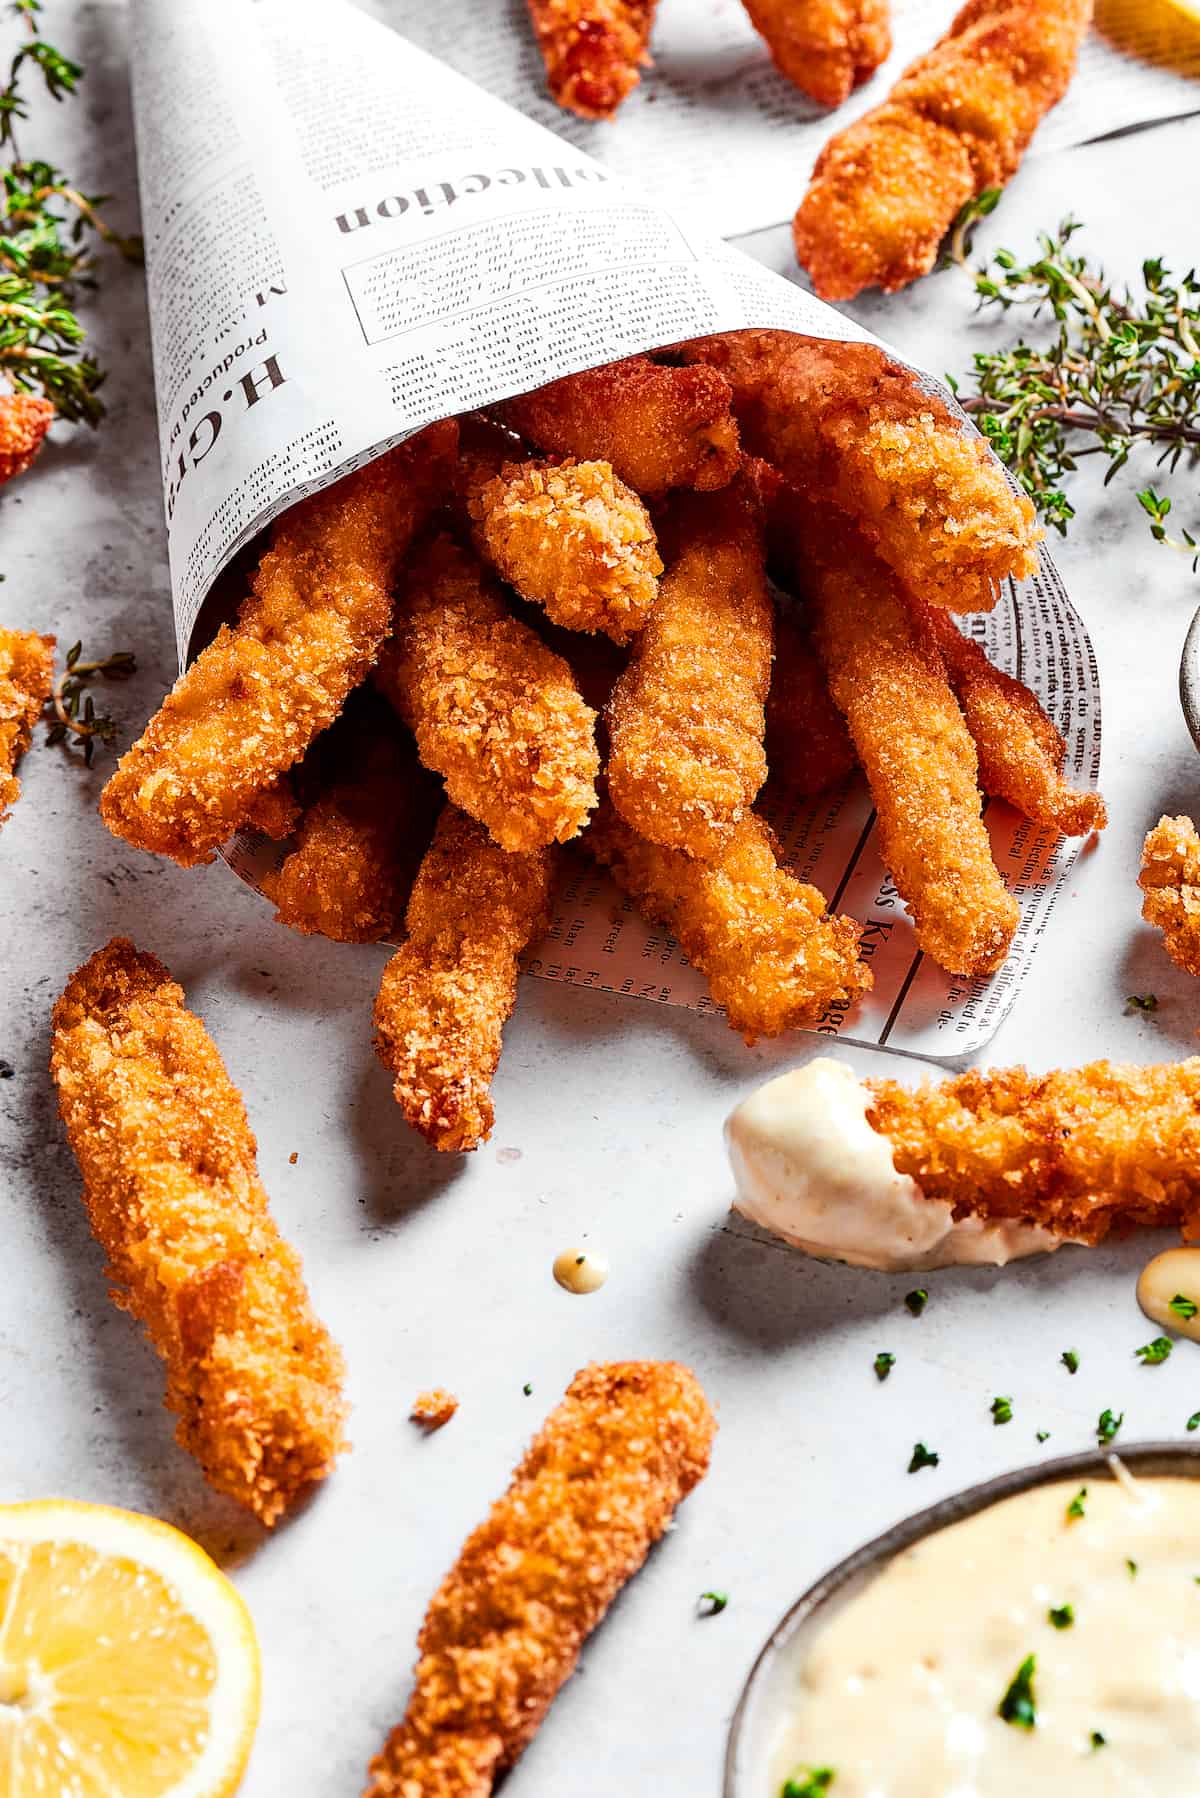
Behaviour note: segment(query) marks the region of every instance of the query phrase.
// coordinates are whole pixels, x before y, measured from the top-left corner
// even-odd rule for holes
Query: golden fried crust
[[[450,801],[482,822],[497,842],[512,852],[524,852],[577,835],[596,799],[594,782],[600,766],[594,732],[595,714],[582,700],[568,665],[508,611],[498,587],[471,554],[441,535],[413,561],[397,609],[395,635],[385,646],[375,673],[376,684],[414,732],[422,763],[443,776]]]
[[[101,813],[110,830],[136,846],[163,854],[185,865],[210,861],[217,846],[248,819],[258,791],[301,758],[316,736],[335,720],[348,694],[366,674],[389,627],[394,579],[415,533],[451,481],[458,433],[455,422],[445,420],[294,508],[280,519],[234,628],[225,627],[183,674],[139,741],[126,753],[102,794]]]
[[[49,400],[26,393],[10,392],[0,395],[0,484],[4,484],[27,469],[36,457],[55,415],[55,408]]]
[[[1005,578],[1022,579],[1037,568],[1036,545],[1042,534],[1029,497],[1013,491],[988,446],[935,396],[921,389],[913,374],[872,345],[838,343],[753,332],[681,345],[682,356],[714,362],[732,384],[735,406],[748,450],[772,463],[809,501],[829,503],[853,518],[879,554],[924,601],[960,612],[991,609]]]
[[[857,755],[843,717],[830,695],[823,667],[807,631],[792,606],[780,605],[776,612],[775,660],[766,706],[766,746],[772,784],[800,797],[815,794],[844,779],[857,766]]]
[[[1166,951],[1181,969],[1194,976],[1200,975],[1200,838],[1191,819],[1185,815],[1163,818],[1145,837],[1138,883],[1144,893],[1142,917],[1163,932]]]
[[[913,918],[919,946],[945,969],[968,976],[989,973],[1004,961],[1020,914],[994,863],[982,813],[975,749],[934,643],[918,640],[895,576],[847,531],[835,538],[815,511],[807,536],[815,635],[834,699],[844,714],[877,809],[883,857]]]
[[[837,107],[885,60],[891,51],[890,0],[743,0],[748,16],[769,46],[774,63],[781,73],[802,91],[823,106]]]
[[[845,300],[874,284],[892,292],[931,270],[943,237],[965,202],[985,189],[1004,185],[1015,173],[1038,123],[1066,91],[1092,12],[1091,0],[975,0],[958,14],[949,34],[904,73],[884,103],[829,140],[816,163],[811,184],[793,220],[796,253],[822,299]]]
[[[611,463],[618,477],[648,500],[679,486],[711,491],[729,483],[738,465],[738,434],[731,412],[729,386],[717,369],[660,366],[644,357],[633,357],[557,381],[505,404],[500,410],[505,422],[546,452]]]
[[[666,525],[672,558],[655,609],[611,695],[606,714],[610,740],[607,776],[611,800],[624,819],[647,839],[703,858],[716,854],[728,839],[765,780],[764,702],[769,684],[773,646],[773,613],[765,576],[761,526],[749,484],[739,481],[712,496],[686,495],[674,502]]]
[[[603,633],[623,645],[642,628],[656,600],[662,564],[652,523],[643,503],[606,462],[513,461],[480,455],[464,458],[463,488],[478,550],[525,599],[541,606],[552,621],[571,630]]]
[[[253,796],[244,822],[245,828],[259,831],[273,841],[283,841],[300,821],[301,808],[292,785],[290,773],[286,772],[277,776]]]
[[[408,1122],[439,1150],[471,1150],[489,1135],[494,1117],[489,1088],[500,1057],[502,1028],[515,1003],[519,956],[548,926],[554,861],[548,848],[513,854],[500,849],[476,821],[447,804],[416,878],[407,908],[407,938],[385,969],[375,1008],[376,1051],[395,1076],[394,1095]]]
[[[20,793],[20,783],[14,772],[17,763],[29,746],[34,726],[50,694],[53,683],[53,658],[56,641],[54,637],[0,627],[0,825],[4,822]]]
[[[1106,827],[1106,809],[1099,793],[1073,790],[1061,773],[1067,745],[1033,693],[1023,683],[992,665],[979,643],[961,634],[944,610],[913,603],[913,612],[919,631],[928,632],[940,654],[977,749],[979,781],[984,791],[1011,804],[1026,817],[1069,836],[1083,836]]]
[[[846,917],[826,915],[824,896],[780,868],[771,831],[755,813],[747,812],[718,856],[706,863],[640,838],[605,800],[585,840],[587,846],[648,917],[672,930],[692,963],[707,976],[714,1001],[724,1008],[730,1025],[750,1041],[819,1022],[829,1011],[845,1009],[873,984],[870,969],[857,958],[861,926]]]
[[[1027,1219],[1065,1237],[1096,1243],[1114,1227],[1181,1225],[1187,1237],[1200,1236],[1200,1056],[1177,1063],[1136,1067],[1097,1062],[1081,1068],[1033,1076],[1022,1067],[969,1074],[911,1089],[889,1080],[867,1081],[874,1098],[867,1120],[892,1143],[896,1168],[916,1180],[927,1197],[951,1203],[959,1215]]]
[[[647,48],[658,0],[527,0],[530,18],[545,65],[550,93],[559,105],[585,118],[601,119],[611,117],[640,79],[640,68],[650,61]]]
[[[68,1137],[84,1178],[84,1198],[93,1232],[107,1254],[116,1302],[138,1319],[167,1365],[167,1405],[179,1415],[178,1441],[196,1456],[209,1482],[272,1524],[305,1488],[327,1476],[344,1445],[341,1353],[313,1314],[297,1254],[280,1237],[271,1219],[244,1107],[208,1034],[161,963],[117,937],[75,972],[54,1008],[51,1068]]]
[[[432,1601],[420,1635],[416,1682],[406,1716],[372,1765],[365,1798],[488,1798],[499,1771],[512,1765],[539,1728],[554,1697],[574,1669],[583,1643],[670,1524],[675,1509],[707,1472],[716,1424],[702,1389],[688,1369],[670,1361],[592,1365],[575,1376],[562,1403],[551,1413],[488,1519],[473,1533]]]

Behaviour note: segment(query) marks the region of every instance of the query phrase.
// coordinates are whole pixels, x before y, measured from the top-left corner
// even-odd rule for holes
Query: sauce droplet
[[[606,1282],[609,1272],[607,1260],[601,1255],[576,1248],[571,1248],[559,1253],[553,1264],[553,1275],[556,1282],[564,1289],[576,1295],[585,1295],[596,1291]]]
[[[1159,1254],[1146,1265],[1137,1282],[1136,1295],[1143,1312],[1154,1322],[1194,1341],[1200,1341],[1200,1248],[1177,1247]]]

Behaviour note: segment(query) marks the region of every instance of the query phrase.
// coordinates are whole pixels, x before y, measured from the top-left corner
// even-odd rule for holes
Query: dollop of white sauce
[[[1023,1220],[989,1220],[969,1215],[956,1221],[950,1203],[926,1197],[918,1183],[895,1169],[891,1144],[866,1121],[871,1095],[846,1064],[824,1056],[765,1083],[735,1109],[726,1122],[726,1139],[736,1185],[735,1211],[810,1255],[887,1271],[914,1271],[958,1264],[1004,1265],[1012,1259],[1058,1248],[1063,1239]]]
[[[1138,1302],[1145,1314],[1153,1321],[1195,1341],[1200,1341],[1200,1248],[1176,1247],[1154,1256],[1139,1276],[1136,1291]],[[1182,1310],[1172,1310],[1172,1300],[1182,1301]],[[1188,1302],[1198,1308],[1192,1316],[1187,1315]]]

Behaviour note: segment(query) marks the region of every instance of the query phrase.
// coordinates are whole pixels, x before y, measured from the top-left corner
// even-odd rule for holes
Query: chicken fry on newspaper
[[[1181,969],[1194,976],[1200,976],[1200,838],[1191,819],[1184,814],[1176,817],[1164,816],[1145,838],[1138,882],[1144,893],[1142,917],[1163,932],[1165,950]]]
[[[885,102],[829,140],[817,160],[810,185],[793,220],[796,254],[822,299],[845,301],[871,285],[893,292],[931,270],[941,242],[965,203],[985,190],[1003,187],[1016,172],[1038,124],[1067,90],[1092,13],[1092,0],[969,0],[941,41],[902,75]]]
[[[513,1765],[537,1732],[556,1694],[575,1669],[583,1643],[669,1526],[677,1507],[706,1474],[716,1425],[704,1393],[690,1370],[672,1362],[631,1362],[589,1366],[575,1376],[563,1401],[552,1411],[486,1521],[474,1531],[430,1604],[419,1638],[420,1657],[406,1716],[372,1764],[366,1798],[488,1798],[500,1773]]]
[[[0,825],[4,822],[20,793],[20,782],[15,773],[16,765],[29,746],[33,729],[52,690],[55,637],[0,627]]]
[[[610,118],[639,81],[641,68],[650,61],[647,48],[658,0],[527,0],[529,15],[544,62],[550,94],[560,106],[588,119]]]
[[[278,521],[234,627],[224,628],[180,678],[139,741],[125,754],[101,796],[101,814],[114,835],[187,865],[209,861],[217,847],[250,818],[257,794],[297,761],[340,711],[349,692],[364,678],[390,625],[394,580],[416,532],[452,481],[458,426],[449,420],[421,432],[391,452],[293,508]]]
[[[764,702],[770,680],[773,645],[773,611],[765,576],[761,526],[756,500],[747,483],[738,481],[715,495],[687,495],[672,506],[668,529],[671,559],[655,609],[611,695],[606,715],[611,743],[606,773],[612,802],[628,823],[650,840],[702,857],[714,855],[730,836],[765,780]]]
[[[472,1150],[490,1134],[494,1113],[489,1089],[500,1057],[502,1029],[515,1004],[519,955],[547,928],[554,867],[552,851],[543,847],[524,854],[502,850],[476,820],[447,804],[416,877],[407,907],[407,937],[385,969],[375,1009],[376,1049],[395,1077],[394,1094],[408,1122],[440,1151]]]
[[[297,1254],[278,1236],[257,1169],[256,1147],[241,1100],[204,1025],[184,1004],[184,995],[160,962],[117,937],[75,972],[54,1009],[51,1069],[67,1134],[84,1178],[84,1200],[94,1234],[106,1252],[119,1304],[140,1321],[168,1369],[166,1404],[179,1416],[177,1440],[197,1458],[209,1482],[272,1525],[305,1489],[328,1474],[345,1446],[342,1355],[312,1311]]]
[[[657,498],[676,486],[711,491],[730,482],[739,461],[737,427],[730,410],[730,389],[720,372],[710,368],[665,367],[639,356],[564,378],[507,403],[498,410],[506,423],[541,449],[554,454],[610,463],[618,476],[645,499]]]
[[[766,41],[776,66],[787,79],[821,105],[837,108],[887,57],[891,51],[890,0],[742,0],[753,24]]]

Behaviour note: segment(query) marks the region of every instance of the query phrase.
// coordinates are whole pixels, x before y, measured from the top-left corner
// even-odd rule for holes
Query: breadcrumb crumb
[[[34,726],[52,691],[55,637],[0,627],[0,825],[4,822],[20,793],[20,782],[13,770],[29,746]]]
[[[432,1432],[442,1427],[451,1420],[459,1407],[459,1400],[454,1394],[444,1389],[438,1388],[420,1392],[412,1407],[409,1418]]]
[[[1200,836],[1188,815],[1164,816],[1145,838],[1138,884],[1144,892],[1142,918],[1163,932],[1165,950],[1178,966],[1192,976],[1200,976]]]

